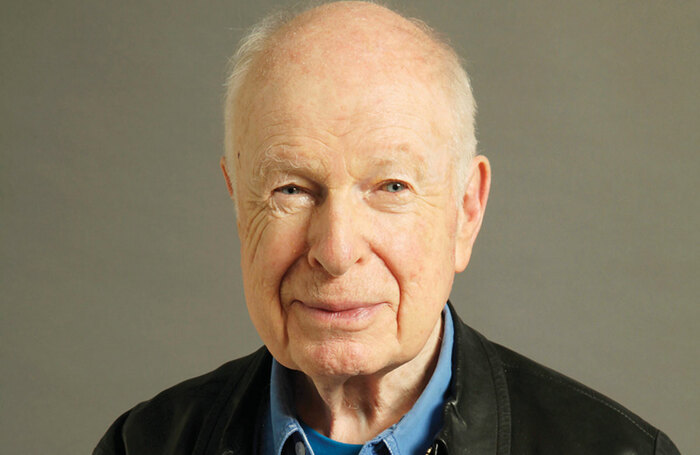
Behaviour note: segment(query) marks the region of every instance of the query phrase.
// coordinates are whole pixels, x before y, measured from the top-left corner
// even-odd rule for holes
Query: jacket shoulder
[[[504,347],[494,344],[505,372],[510,401],[512,449],[513,453],[552,453],[649,454],[670,455],[679,453],[672,442],[660,431],[618,403],[580,383]]]
[[[259,367],[262,360],[269,354],[263,348],[250,355],[231,361],[208,373],[182,382],[161,392],[151,399],[139,404],[119,417],[111,426],[96,447],[93,455],[143,454],[152,453],[192,454],[199,441],[212,426],[225,404],[229,404],[235,391],[246,375]]]

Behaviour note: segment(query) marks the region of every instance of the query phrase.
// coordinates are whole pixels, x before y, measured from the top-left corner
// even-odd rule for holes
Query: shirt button
[[[306,451],[305,447],[303,442],[299,441],[295,443],[295,454],[298,455],[305,455]]]

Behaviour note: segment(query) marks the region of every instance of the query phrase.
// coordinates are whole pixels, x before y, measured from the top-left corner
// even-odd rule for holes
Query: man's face
[[[310,375],[353,376],[390,370],[416,357],[435,327],[451,288],[455,271],[456,230],[460,217],[456,200],[452,153],[447,148],[452,116],[444,95],[430,74],[365,71],[356,74],[332,65],[312,67],[291,62],[277,65],[264,80],[250,83],[240,107],[238,148],[240,152],[237,186],[243,278],[249,313],[262,339],[279,363]]]

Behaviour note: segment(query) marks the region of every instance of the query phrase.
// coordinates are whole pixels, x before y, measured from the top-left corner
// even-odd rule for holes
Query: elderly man
[[[211,373],[185,382],[132,409],[117,420],[98,445],[95,454],[417,454],[431,453],[516,454],[678,453],[665,435],[607,398],[488,341],[462,323],[447,302],[455,274],[465,269],[486,208],[491,171],[486,157],[475,155],[474,106],[468,79],[453,50],[419,22],[406,19],[383,7],[361,2],[342,2],[323,5],[292,17],[269,17],[250,33],[238,51],[229,81],[226,109],[227,150],[221,165],[237,211],[246,306],[266,347],[251,355],[231,362]]]

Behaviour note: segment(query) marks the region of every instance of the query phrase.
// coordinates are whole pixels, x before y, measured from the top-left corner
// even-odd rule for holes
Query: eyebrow
[[[425,174],[425,160],[413,153],[410,154],[411,159],[399,159],[402,157],[396,157],[397,153],[389,153],[389,156],[376,157],[369,160],[369,165],[374,169],[396,169],[408,172],[418,179],[422,180]],[[402,146],[400,150],[405,150]]]
[[[328,174],[327,167],[321,159],[312,159],[295,150],[297,146],[289,144],[276,145],[267,148],[253,163],[258,178],[264,178],[266,174],[280,172],[301,171],[305,174],[316,176]],[[425,168],[426,160],[423,156],[411,151],[411,147],[406,144],[396,144],[382,147],[386,152],[383,156],[369,157],[363,166],[375,170],[392,169],[406,172],[420,180],[425,177]]]
[[[254,169],[257,169],[256,175],[261,179],[267,174],[275,172],[287,172],[295,170],[304,170],[313,174],[324,174],[326,166],[319,160],[312,160],[307,157],[303,157],[301,153],[294,151],[295,146],[283,144],[268,147],[253,163]]]

